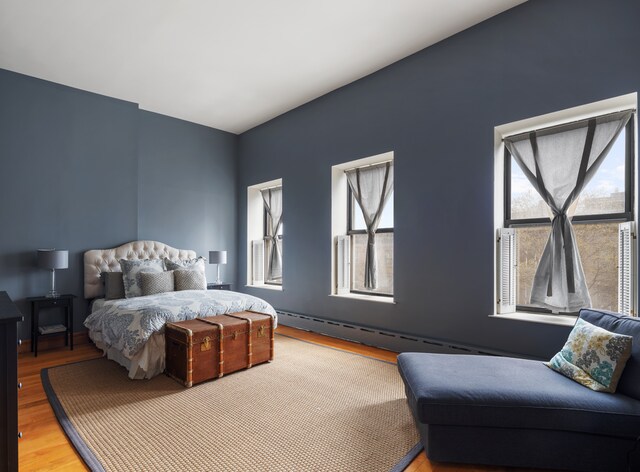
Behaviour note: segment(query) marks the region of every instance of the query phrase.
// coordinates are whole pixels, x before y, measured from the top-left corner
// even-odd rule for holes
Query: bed
[[[104,299],[104,289],[101,279],[102,272],[120,272],[120,260],[162,259],[167,258],[173,261],[196,259],[196,251],[175,249],[163,243],[154,241],[136,241],[111,249],[88,250],[84,255],[84,296],[91,301],[91,312],[84,323],[93,342],[108,358],[127,368],[129,377],[133,379],[151,378],[163,372],[165,365],[164,327],[166,323],[207,316],[251,310],[271,315],[276,322],[276,313],[272,306],[260,298],[236,292],[217,290],[188,290],[136,297],[110,300]]]

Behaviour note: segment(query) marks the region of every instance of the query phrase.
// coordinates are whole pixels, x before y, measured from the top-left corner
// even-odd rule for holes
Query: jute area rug
[[[90,469],[96,471],[377,471],[402,470],[420,452],[419,435],[406,402],[403,384],[395,365],[363,356],[277,335],[274,361],[187,389],[164,375],[145,381],[128,379],[125,369],[103,358],[42,370],[42,379],[50,401],[63,428]]]

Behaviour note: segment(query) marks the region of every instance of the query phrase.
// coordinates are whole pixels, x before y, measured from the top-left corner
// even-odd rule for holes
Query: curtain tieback
[[[565,261],[566,269],[567,287],[568,293],[575,293],[575,277],[573,253],[574,251],[574,242],[571,236],[571,224],[566,213],[557,213],[554,211],[555,216],[552,221],[552,232],[560,224],[560,235],[562,239],[562,244],[563,254]],[[552,288],[553,276],[553,268],[550,273],[547,290],[547,296],[552,296],[553,292]]]

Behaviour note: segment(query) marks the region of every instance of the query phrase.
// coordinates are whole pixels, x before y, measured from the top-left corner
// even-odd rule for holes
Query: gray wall
[[[518,7],[240,135],[238,196],[239,220],[239,282],[246,281],[246,186],[283,177],[285,229],[283,292],[244,289],[267,300],[280,309],[392,331],[533,356],[548,357],[560,348],[568,333],[567,327],[488,318],[494,308],[493,152],[494,126],[636,91],[640,88],[640,62],[636,60],[640,36],[640,1],[535,0]],[[395,305],[330,297],[330,166],[393,150],[395,154]]]
[[[221,277],[226,281],[234,281],[236,277],[235,255],[237,238],[236,231],[236,158],[237,136],[232,134],[157,114],[140,111],[140,122],[138,198],[138,239],[156,239],[160,237],[162,241],[175,247],[193,249],[200,255],[208,257],[208,250],[228,250],[229,264],[221,266]],[[215,280],[215,266],[207,264],[207,280]]]
[[[0,222],[0,290],[6,290],[27,317],[21,328],[21,337],[26,338],[30,329],[29,308],[23,298],[45,294],[49,286],[49,273],[35,267],[36,248],[53,247],[70,250],[69,269],[56,272],[58,291],[77,294],[75,329],[80,330],[86,314],[86,304],[82,297],[82,255],[85,250],[112,247],[133,240],[145,238],[157,240],[182,248],[193,248],[203,255],[210,249],[225,248],[233,250],[236,239],[235,196],[235,168],[236,136],[201,126],[139,110],[137,105],[36,79],[0,69]],[[179,211],[188,213],[183,219],[171,214]]]

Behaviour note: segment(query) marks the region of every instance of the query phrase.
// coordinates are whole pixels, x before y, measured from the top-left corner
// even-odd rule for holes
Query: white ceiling
[[[133,0],[0,0],[0,67],[77,88],[138,103],[141,108],[235,133],[240,133],[328,92],[364,76],[518,4],[525,0]]]

